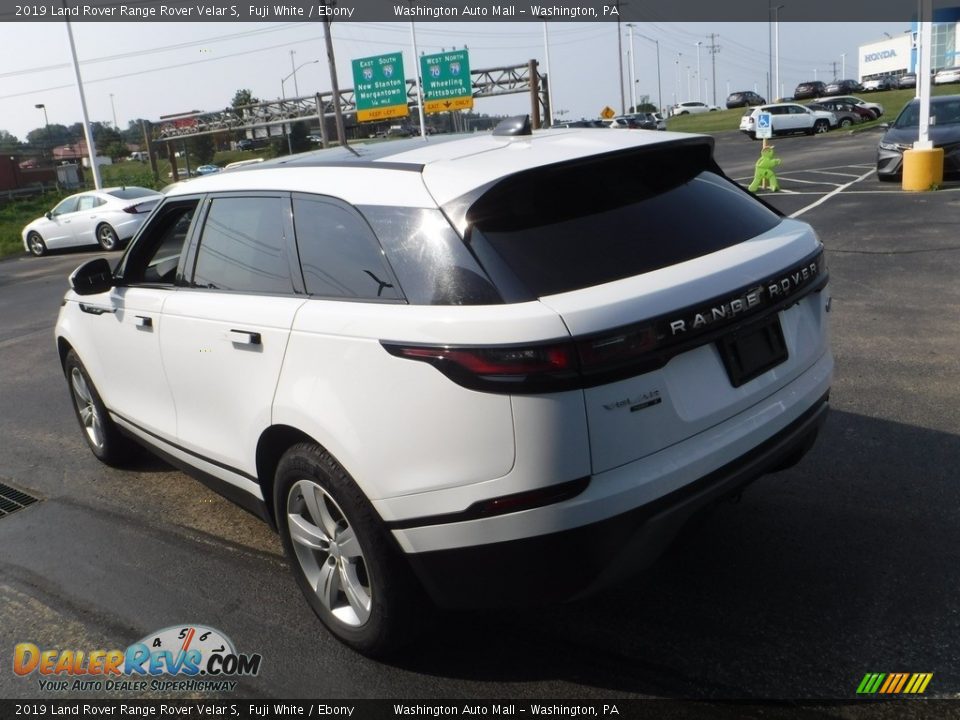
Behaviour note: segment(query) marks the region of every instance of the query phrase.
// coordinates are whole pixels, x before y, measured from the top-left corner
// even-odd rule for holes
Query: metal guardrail
[[[55,181],[50,183],[42,183],[24,188],[11,189],[7,190],[0,190],[0,202],[11,202],[14,200],[26,197],[30,197],[43,194],[50,191],[56,190],[59,187]]]

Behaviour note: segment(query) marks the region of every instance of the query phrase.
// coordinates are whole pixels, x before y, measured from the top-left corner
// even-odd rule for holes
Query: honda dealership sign
[[[912,67],[911,57],[912,37],[909,33],[859,47],[859,79],[891,74],[898,74],[910,71]]]

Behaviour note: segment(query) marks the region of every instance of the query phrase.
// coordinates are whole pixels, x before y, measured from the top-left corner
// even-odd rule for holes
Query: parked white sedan
[[[22,237],[25,250],[40,257],[50,250],[82,245],[98,244],[106,251],[118,249],[122,242],[131,238],[163,195],[157,191],[140,187],[129,186],[125,187],[115,187],[75,194],[66,198],[44,216],[33,221],[23,228]]]
[[[690,114],[694,114],[719,111],[720,107],[696,101],[681,102],[670,109],[670,116],[677,116]]]

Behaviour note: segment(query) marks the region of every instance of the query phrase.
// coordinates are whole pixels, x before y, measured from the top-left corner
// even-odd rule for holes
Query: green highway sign
[[[408,115],[407,88],[404,74],[402,54],[398,52],[352,60],[354,83],[354,95],[357,112],[358,122],[380,120]]]
[[[424,99],[424,113],[433,113],[452,110],[473,109],[472,83],[469,62],[468,50],[466,49],[421,56],[420,60]]]

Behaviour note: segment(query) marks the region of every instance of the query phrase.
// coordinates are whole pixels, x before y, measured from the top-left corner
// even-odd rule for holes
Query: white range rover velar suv
[[[486,135],[397,141],[301,154],[192,180],[169,190],[114,268],[97,258],[75,270],[56,327],[56,340],[78,419],[96,457],[119,465],[138,444],[149,448],[276,526],[304,595],[333,634],[364,653],[383,654],[404,642],[428,599],[447,608],[569,600],[607,585],[654,560],[688,519],[762,475],[795,464],[811,446],[826,415],[833,363],[828,342],[829,293],[823,247],[809,225],[783,217],[727,178],[712,159],[712,138],[685,134],[578,129],[529,132],[529,122],[519,118]]]

